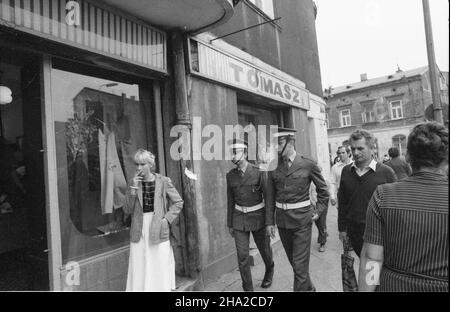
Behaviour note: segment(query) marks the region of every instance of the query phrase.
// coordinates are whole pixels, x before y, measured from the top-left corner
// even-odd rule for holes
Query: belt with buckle
[[[282,203],[276,202],[276,207],[281,209],[286,210],[302,208],[306,207],[311,205],[311,204],[310,200],[305,200],[307,201],[304,201],[296,203]]]
[[[264,202],[262,202],[258,204],[253,206],[242,206],[235,204],[235,209],[244,213],[247,213],[259,210],[265,207],[265,206]]]

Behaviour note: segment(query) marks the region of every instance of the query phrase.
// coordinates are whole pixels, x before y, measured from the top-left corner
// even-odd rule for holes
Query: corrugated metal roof
[[[385,83],[399,80],[405,77],[406,78],[424,74],[428,70],[428,66],[424,66],[422,67],[406,71],[397,72],[389,75],[384,76],[366,80],[367,81],[361,81],[354,83],[342,86],[332,88],[331,94],[337,94],[350,91],[369,87]]]

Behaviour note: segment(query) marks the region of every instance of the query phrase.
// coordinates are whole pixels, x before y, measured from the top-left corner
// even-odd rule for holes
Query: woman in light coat
[[[175,264],[173,251],[170,242],[170,226],[177,217],[183,206],[183,201],[169,178],[155,173],[155,156],[147,150],[140,149],[135,153],[136,173],[127,191],[124,211],[132,216],[130,232],[131,241],[126,291],[170,291],[175,289]]]

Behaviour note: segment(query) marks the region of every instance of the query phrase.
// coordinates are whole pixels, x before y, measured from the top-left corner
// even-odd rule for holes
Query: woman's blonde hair
[[[150,164],[151,168],[154,169],[155,169],[156,166],[155,161],[155,156],[149,151],[141,148],[137,150],[137,151],[135,154],[134,159],[136,163],[141,163]]]

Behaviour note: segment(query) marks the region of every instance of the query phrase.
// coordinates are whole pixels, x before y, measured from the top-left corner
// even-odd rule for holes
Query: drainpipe
[[[184,255],[184,265],[187,275],[192,278],[198,278],[200,270],[198,227],[196,208],[196,194],[194,181],[188,178],[184,173],[186,169],[193,171],[192,152],[192,140],[189,141],[190,146],[180,148],[189,148],[189,159],[181,159],[180,164],[182,189],[184,204],[183,212],[184,216],[185,229],[183,234],[185,238]],[[171,33],[172,56],[175,98],[175,106],[177,119],[176,124],[191,138],[191,132],[192,126],[191,122],[187,92],[186,72],[184,46],[184,36],[182,32],[178,30]]]

